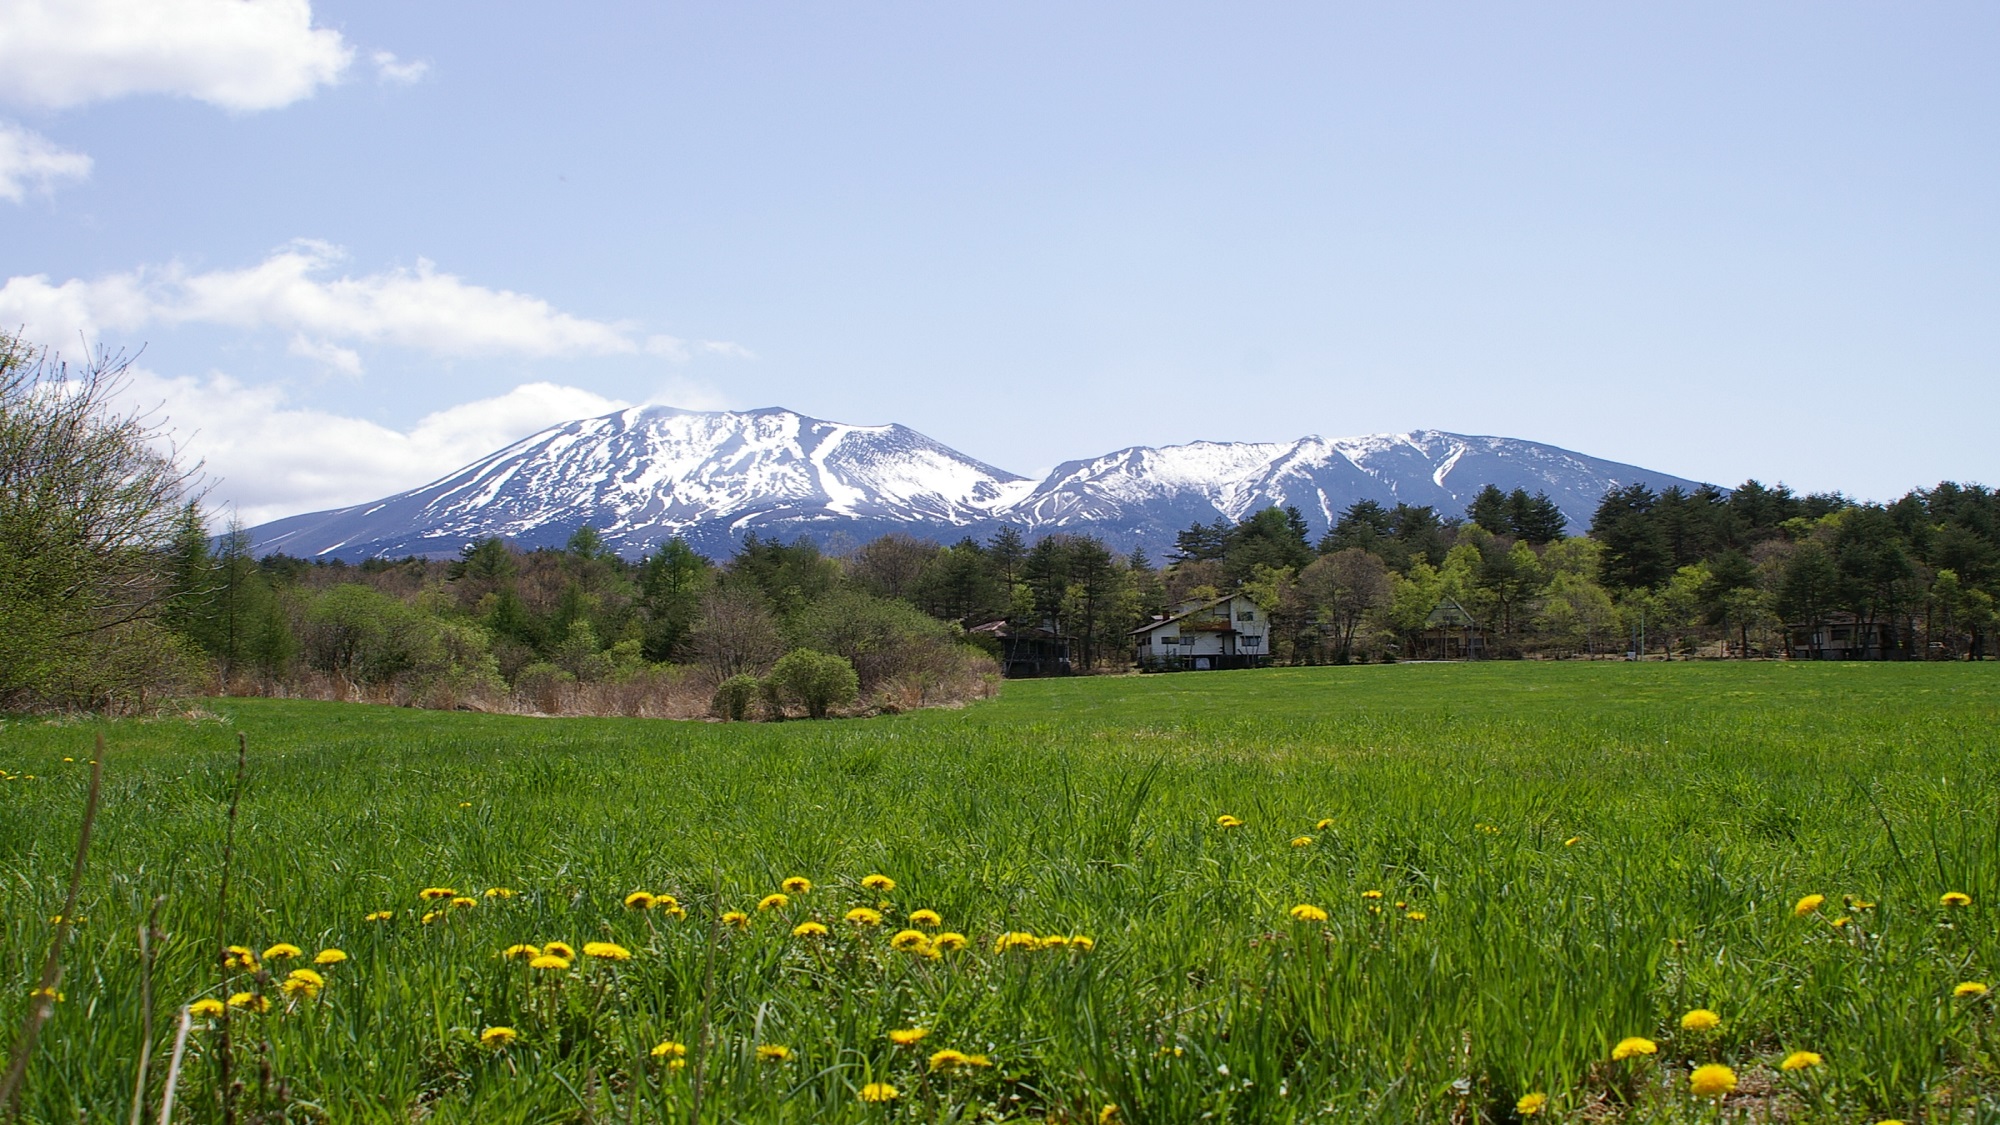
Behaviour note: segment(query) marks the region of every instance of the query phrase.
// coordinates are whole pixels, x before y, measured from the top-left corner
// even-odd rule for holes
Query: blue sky
[[[249,519],[362,500],[417,484],[540,425],[633,402],[792,409],[852,423],[898,422],[1022,474],[1126,445],[1439,428],[1529,438],[1725,485],[1750,477],[1883,499],[1945,478],[2000,483],[2000,218],[1998,9],[1990,5],[799,5],[344,3],[295,0],[0,0],[0,320],[59,346],[144,347],[134,400],[157,401]]]

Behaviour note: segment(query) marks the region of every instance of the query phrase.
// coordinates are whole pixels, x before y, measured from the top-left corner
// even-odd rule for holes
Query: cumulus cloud
[[[57,181],[86,179],[91,171],[92,161],[88,155],[63,149],[36,133],[9,122],[0,121],[0,197],[17,203],[22,202],[30,190],[49,191]]]
[[[340,78],[355,54],[337,30],[313,27],[309,0],[0,0],[0,99],[60,109],[133,94],[183,95],[234,111],[270,110],[302,99]]]
[[[394,84],[407,85],[420,81],[428,72],[430,64],[421,60],[401,61],[394,53],[380,49],[370,56],[380,81]]]
[[[524,384],[500,395],[454,406],[425,416],[406,429],[293,404],[279,385],[249,385],[223,374],[200,378],[166,376],[135,368],[127,394],[136,406],[154,409],[190,463],[199,458],[213,487],[207,499],[215,508],[229,508],[250,525],[287,515],[359,503],[419,486],[550,425],[621,409],[629,404],[579,388],[543,382]]]
[[[420,259],[416,267],[359,275],[328,276],[344,255],[328,243],[306,241],[286,246],[250,268],[194,273],[175,265],[54,283],[45,275],[15,276],[0,287],[0,323],[25,327],[26,338],[65,347],[80,338],[95,343],[103,332],[129,333],[149,327],[203,324],[291,333],[321,350],[345,343],[389,344],[446,356],[507,355],[532,356],[631,354],[640,350],[628,325],[572,316],[533,296],[471,284]]]

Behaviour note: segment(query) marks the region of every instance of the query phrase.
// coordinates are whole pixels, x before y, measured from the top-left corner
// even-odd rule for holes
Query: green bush
[[[773,668],[769,678],[772,685],[787,699],[803,706],[811,718],[824,719],[830,708],[851,704],[859,696],[859,679],[852,663],[847,658],[806,649],[797,649],[783,656]]]
[[[731,722],[740,722],[746,720],[751,705],[758,695],[760,683],[757,677],[746,673],[732,676],[722,681],[717,687],[711,701],[711,711],[718,717]]]

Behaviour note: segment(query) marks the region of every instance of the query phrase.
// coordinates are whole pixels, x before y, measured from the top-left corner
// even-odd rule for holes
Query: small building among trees
[[[1426,618],[1424,631],[1419,638],[1421,649],[1414,654],[1417,658],[1442,660],[1477,659],[1485,655],[1484,632],[1479,622],[1455,599],[1444,596]]]
[[[1056,630],[1052,620],[1039,627],[1015,624],[1004,620],[997,620],[967,630],[975,637],[990,637],[999,644],[998,658],[1005,678],[1026,678],[1069,674],[1072,670],[1070,637]]]
[[[1268,611],[1241,593],[1183,604],[1174,612],[1130,632],[1134,663],[1143,671],[1203,670],[1258,667],[1270,662]]]
[[[1851,612],[1834,612],[1821,621],[1788,625],[1791,658],[1802,660],[1883,660],[1898,656],[1893,627],[1882,621],[1863,621]]]

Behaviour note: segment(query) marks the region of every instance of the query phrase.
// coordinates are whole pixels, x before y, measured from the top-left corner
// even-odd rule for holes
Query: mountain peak
[[[1459,435],[1432,430],[1270,443],[1199,441],[1167,446],[1133,446],[1060,465],[1041,481],[1028,480],[965,455],[901,424],[865,426],[826,421],[775,406],[743,411],[698,411],[654,404],[551,426],[420,488],[367,504],[278,520],[250,531],[255,552],[343,558],[455,554],[468,543],[498,535],[527,547],[559,545],[588,522],[620,553],[639,555],[678,535],[711,555],[726,553],[747,534],[811,537],[829,545],[853,544],[893,530],[928,538],[984,535],[1007,523],[1029,532],[1088,531],[1119,547],[1161,552],[1190,523],[1239,519],[1266,506],[1297,506],[1316,535],[1357,499],[1427,504],[1455,516],[1484,484],[1548,493],[1576,526],[1585,522],[1605,490],[1640,480],[1659,488],[1690,481],[1518,439]]]

